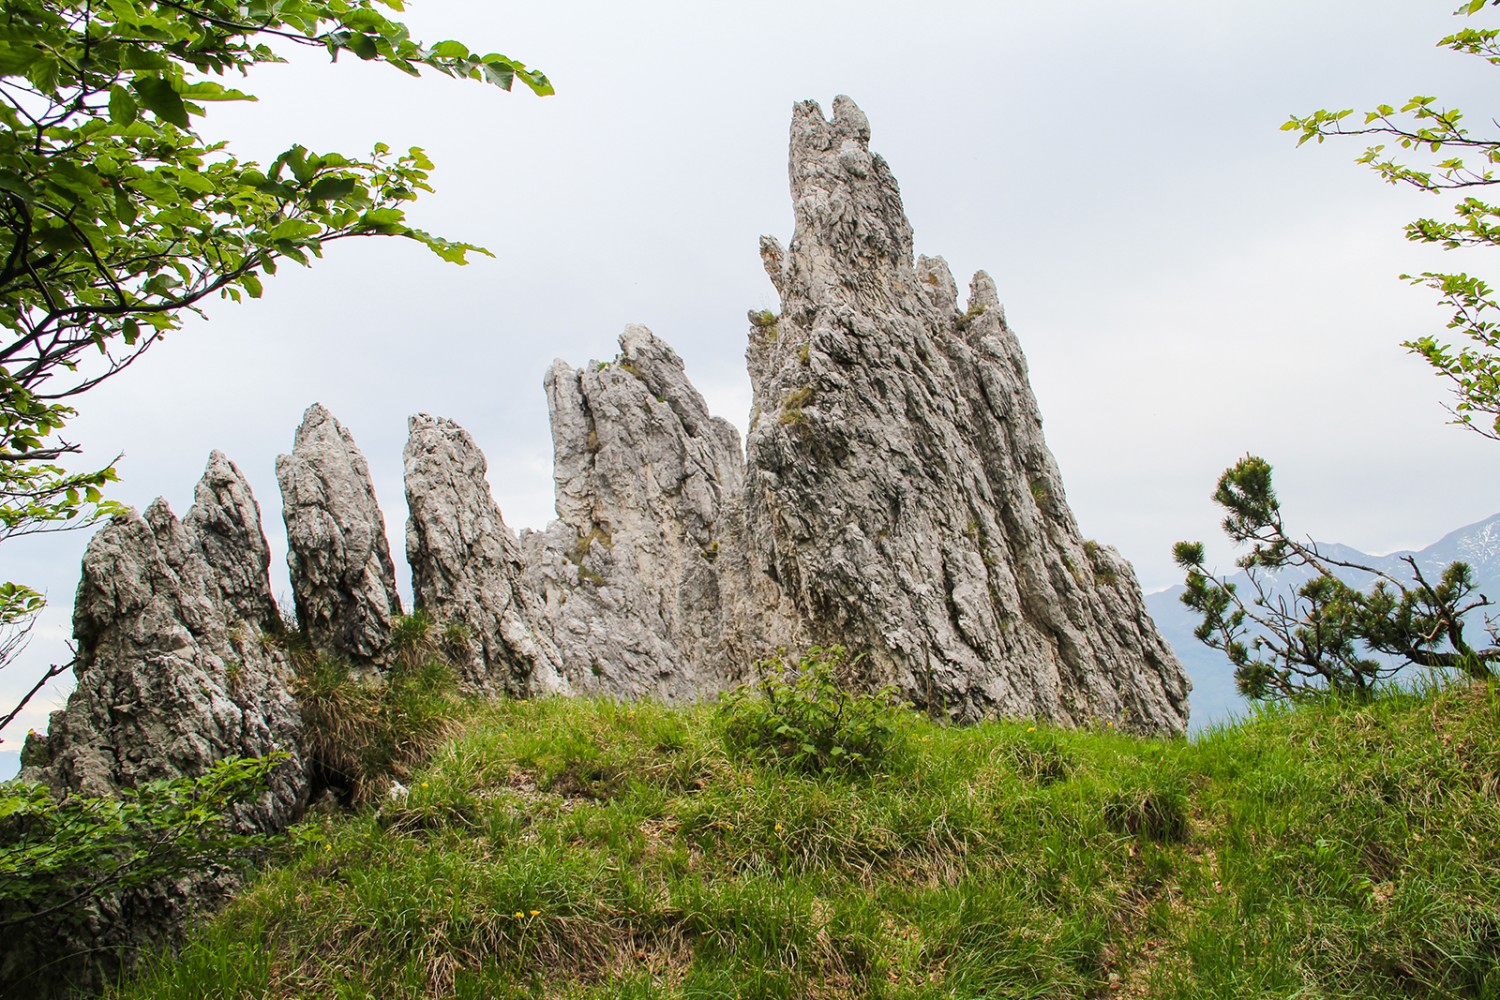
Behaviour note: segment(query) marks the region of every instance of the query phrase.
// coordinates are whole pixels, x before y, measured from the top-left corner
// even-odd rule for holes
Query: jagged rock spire
[[[409,512],[405,550],[412,570],[414,604],[442,625],[461,625],[471,632],[472,658],[460,665],[464,682],[473,690],[524,696],[570,692],[561,670],[561,656],[539,621],[542,611],[539,599],[521,584],[522,565],[518,541],[504,522],[485,479],[487,462],[467,432],[451,421],[420,414],[409,419],[409,438],[404,454],[406,492]]]
[[[226,757],[261,757],[278,750],[290,755],[270,776],[269,789],[256,800],[236,806],[231,819],[240,832],[278,832],[299,816],[311,792],[311,766],[304,753],[303,724],[290,689],[293,670],[281,648],[266,637],[280,626],[267,575],[269,557],[257,505],[243,476],[222,454],[213,452],[188,514],[180,522],[160,498],[141,515],[132,512],[114,517],[89,540],[74,608],[77,685],[63,710],[53,713],[47,735],[27,737],[21,780],[44,782],[60,793],[103,797],[156,780],[198,776]],[[234,880],[221,871],[180,872],[145,889],[113,893],[105,883],[86,904],[84,919],[38,954],[41,943],[25,933],[0,942],[0,982],[19,982],[42,961],[65,955],[72,963],[68,975],[78,986],[114,981],[135,957],[163,947],[168,930],[182,925],[197,908],[231,888]]]
[[[679,355],[643,326],[628,326],[619,339],[621,353],[612,361],[575,370],[558,360],[544,380],[553,432],[558,520],[545,531],[523,534],[529,585],[544,597],[554,637],[577,688],[628,696],[650,695],[675,701],[721,690],[737,668],[726,653],[720,553],[739,544],[737,537],[725,535],[724,507],[738,501],[744,464],[738,434],[730,424],[710,415],[703,398],[688,381]]]
[[[54,714],[46,737],[28,745],[26,759],[44,761],[23,771],[23,778],[45,782],[62,791],[101,796],[152,780],[197,775],[227,756],[261,756],[280,749],[292,758],[274,773],[270,793],[237,815],[244,828],[274,830],[284,827],[306,802],[311,782],[301,752],[301,722],[290,690],[291,666],[276,644],[264,640],[280,626],[267,575],[269,558],[257,504],[243,475],[220,452],[213,452],[189,513],[180,522],[160,498],[140,516],[132,512],[113,518],[89,541],[74,607],[77,686],[63,711]]]
[[[1046,446],[1020,346],[1005,321],[992,279],[976,274],[965,309],[956,301],[955,284],[942,259],[913,259],[911,230],[886,161],[869,151],[869,123],[851,100],[839,96],[829,121],[812,101],[795,106],[791,131],[790,175],[796,225],[789,249],[763,239],[762,258],[783,302],[780,317],[753,322],[748,357],[755,397],[747,481],[747,517],[756,553],[795,605],[810,638],[868,650],[875,679],[894,682],[914,701],[964,719],[992,714],[1033,715],[1074,723],[1101,716],[1141,729],[1179,731],[1186,725],[1188,681],[1178,661],[1151,623],[1130,566],[1112,550],[1083,539],[1066,502],[1059,470]]]
[[[295,435],[292,453],[277,458],[276,471],[283,498],[283,515],[288,537],[288,560],[298,622],[313,650],[322,655],[343,658],[358,667],[380,665],[386,653],[392,618],[402,611],[384,524],[368,468],[350,433],[319,403],[309,407]]]

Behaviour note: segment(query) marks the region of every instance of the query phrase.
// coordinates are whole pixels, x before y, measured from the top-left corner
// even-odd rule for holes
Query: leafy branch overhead
[[[1459,193],[1451,219],[1420,218],[1406,225],[1407,239],[1452,250],[1469,247],[1500,247],[1500,206],[1472,193],[1500,182],[1500,135],[1471,132],[1462,109],[1441,105],[1434,96],[1416,95],[1400,106],[1382,104],[1360,116],[1353,109],[1319,110],[1307,116],[1292,116],[1281,129],[1299,134],[1299,145],[1314,139],[1321,143],[1330,136],[1365,136],[1375,141],[1355,162],[1367,165],[1390,184],[1407,184],[1431,194]],[[1440,301],[1453,311],[1447,326],[1469,342],[1456,347],[1430,335],[1414,337],[1402,345],[1426,359],[1438,374],[1448,380],[1458,401],[1451,407],[1456,422],[1494,439],[1500,439],[1500,323],[1493,289],[1487,282],[1464,273],[1425,272],[1401,277],[1439,292]],[[1440,40],[1437,45],[1500,67],[1500,28],[1465,28]],[[1465,18],[1500,4],[1495,0],[1469,0],[1454,13]],[[1483,116],[1494,126],[1492,115]]]
[[[1182,602],[1202,617],[1195,637],[1229,657],[1240,692],[1254,699],[1287,698],[1325,690],[1362,697],[1373,693],[1377,684],[1408,664],[1456,669],[1473,678],[1489,677],[1500,656],[1492,630],[1490,646],[1475,648],[1465,636],[1465,617],[1492,602],[1475,591],[1471,568],[1461,561],[1450,564],[1437,580],[1430,580],[1413,558],[1405,557],[1411,579],[1401,580],[1377,568],[1332,557],[1314,543],[1299,541],[1286,532],[1273,486],[1271,466],[1260,458],[1247,455],[1221,476],[1213,498],[1226,513],[1222,528],[1233,542],[1251,546],[1237,564],[1247,575],[1250,594],[1206,569],[1204,545],[1196,542],[1178,542],[1173,557],[1188,574]],[[1289,593],[1277,584],[1279,571],[1311,570],[1311,578]],[[1363,591],[1344,581],[1356,573],[1373,579],[1373,586]]]
[[[194,131],[210,103],[256,99],[223,81],[303,47],[384,63],[414,76],[424,69],[509,89],[518,80],[538,96],[553,93],[545,74],[498,53],[480,54],[454,40],[424,46],[384,12],[403,10],[398,0],[9,0],[0,11],[0,327],[0,539],[77,524],[114,511],[100,491],[116,477],[113,466],[81,473],[67,471],[59,460],[79,449],[60,435],[74,412],[68,401],[127,367],[208,297],[254,298],[282,259],[306,265],[330,242],[357,236],[401,235],[460,265],[480,246],[445,239],[409,225],[404,209],[429,187],[431,163],[419,148],[400,153],[381,143],[363,158],[293,146],[267,164],[239,160],[223,142],[210,142]],[[0,595],[0,624],[10,622],[36,594],[20,586]]]

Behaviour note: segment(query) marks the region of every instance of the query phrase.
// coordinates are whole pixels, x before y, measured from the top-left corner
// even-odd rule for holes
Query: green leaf
[[[137,76],[132,82],[132,86],[139,98],[141,105],[161,119],[181,128],[188,128],[190,123],[187,109],[181,97],[169,81],[160,76]]]
[[[285,220],[271,229],[267,234],[270,239],[278,241],[300,241],[321,232],[321,226],[306,220],[293,218]]]
[[[482,71],[486,81],[507,91],[511,89],[515,74],[514,67],[507,61],[494,61],[483,64]]]
[[[318,180],[308,192],[308,197],[314,201],[327,201],[346,198],[360,187],[358,180],[352,177],[325,177]]]
[[[368,61],[376,58],[379,54],[378,48],[374,39],[364,33],[352,32],[346,38],[345,46],[356,54],[360,59]]]
[[[33,46],[25,44],[18,44],[8,41],[0,41],[0,76],[25,75],[26,71],[37,58],[37,51]]]
[[[129,125],[136,121],[138,116],[138,107],[136,101],[125,87],[116,85],[111,88],[108,108],[111,121],[120,125]]]

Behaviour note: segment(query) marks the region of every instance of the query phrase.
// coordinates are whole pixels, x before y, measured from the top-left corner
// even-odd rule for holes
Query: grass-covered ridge
[[[1493,683],[1383,699],[1363,706],[1308,705],[1207,734],[1190,743],[1007,722],[959,728],[902,715],[885,758],[867,773],[805,774],[743,748],[712,710],[565,700],[479,706],[402,797],[350,817],[309,821],[289,857],[193,938],[178,958],[120,992],[127,997],[1261,997],[1500,997],[1500,687]]]

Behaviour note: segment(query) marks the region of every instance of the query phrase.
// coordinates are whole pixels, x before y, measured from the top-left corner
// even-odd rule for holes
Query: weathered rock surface
[[[748,357],[755,397],[746,488],[749,543],[797,608],[810,639],[868,650],[874,680],[895,682],[910,699],[967,720],[991,714],[1047,717],[1071,724],[1102,717],[1147,730],[1181,731],[1186,723],[1189,681],[1150,620],[1132,570],[1115,552],[1082,538],[1067,505],[1058,468],[1046,446],[1020,346],[1006,324],[990,277],[976,274],[964,309],[943,260],[916,258],[897,186],[885,161],[869,151],[869,123],[850,99],[839,97],[830,122],[812,101],[796,106],[791,131],[791,182],[796,228],[789,248],[764,238],[761,255],[782,302],[781,315],[753,321]]]
[[[220,453],[214,451],[187,516],[179,521],[161,499],[139,516],[133,513],[113,518],[88,544],[74,610],[77,688],[62,711],[54,714],[43,748],[28,749],[28,759],[46,758],[46,766],[28,768],[21,777],[46,783],[61,791],[102,796],[152,780],[201,775],[210,765],[228,756],[263,756],[277,749],[293,757],[276,771],[269,793],[237,816],[243,829],[282,829],[306,802],[309,789],[306,763],[301,759],[301,723],[291,692],[291,667],[282,650],[264,638],[280,626],[268,579],[269,554],[256,503],[240,471]]]
[[[291,756],[271,774],[269,791],[231,816],[239,832],[282,830],[301,812],[312,789],[301,720],[291,692],[291,667],[280,647],[265,638],[281,626],[268,580],[269,555],[257,505],[242,474],[222,454],[214,452],[187,515],[180,522],[161,499],[139,516],[133,513],[114,518],[95,535],[87,548],[74,610],[77,686],[63,710],[53,714],[47,736],[28,738],[21,780],[45,782],[60,793],[105,796],[155,780],[199,776],[228,756],[258,757],[282,750]],[[43,964],[81,990],[116,979],[135,957],[161,946],[195,909],[231,890],[235,880],[217,871],[192,871],[125,894],[101,889],[58,939],[39,939],[22,929],[0,941],[0,995],[36,995],[27,977]],[[61,972],[50,964],[61,954],[70,962]],[[22,992],[9,994],[5,983],[17,984]]]
[[[561,656],[539,620],[543,614],[540,599],[521,583],[522,565],[518,541],[503,520],[486,481],[487,462],[467,432],[451,421],[422,414],[409,418],[410,435],[403,455],[409,516],[406,541],[415,605],[443,624],[461,623],[470,630],[473,657],[459,666],[463,681],[474,690],[523,696],[570,692],[570,688],[561,671]]]
[[[739,500],[744,462],[738,434],[728,422],[710,415],[702,397],[687,380],[680,357],[643,326],[629,326],[619,338],[621,353],[612,361],[575,370],[556,361],[545,379],[554,445],[558,520],[544,532],[523,532],[528,584],[543,596],[552,633],[576,688],[628,697],[653,696],[673,702],[719,691],[743,674],[745,663],[734,658],[733,623],[726,615],[724,552],[742,548],[736,536],[727,535],[726,508]]]
[[[288,562],[299,624],[314,652],[346,659],[357,667],[380,666],[385,656],[392,618],[402,612],[383,520],[366,462],[348,431],[320,404],[308,408],[295,436],[293,452],[277,459],[276,470],[283,498],[283,515],[288,537]]]

